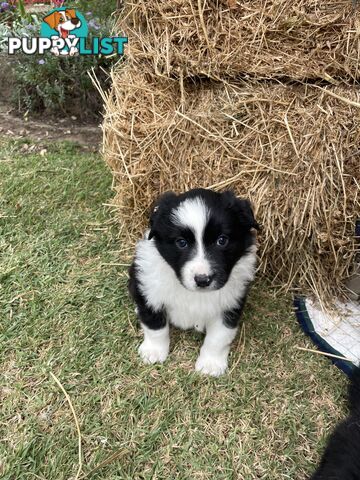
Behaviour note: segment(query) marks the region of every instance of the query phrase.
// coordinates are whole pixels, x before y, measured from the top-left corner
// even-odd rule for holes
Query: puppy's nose
[[[208,287],[210,284],[212,280],[212,277],[204,274],[199,274],[201,275],[195,275],[194,279],[197,286],[203,288]]]
[[[71,21],[72,24],[76,25],[80,22],[79,18],[75,17],[76,18],[72,18]]]

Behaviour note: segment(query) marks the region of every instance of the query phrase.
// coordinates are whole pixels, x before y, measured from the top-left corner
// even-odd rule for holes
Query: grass
[[[326,359],[296,350],[294,345],[311,346],[300,331],[293,315],[290,297],[278,297],[260,280],[254,285],[244,316],[244,329],[233,346],[229,374],[217,379],[207,378],[194,373],[193,368],[202,336],[191,332],[173,332],[171,355],[163,366],[144,366],[139,362],[136,350],[141,338],[126,290],[126,268],[120,265],[117,230],[103,204],[111,198],[111,178],[99,156],[85,153],[72,144],[55,144],[38,153],[21,142],[0,142],[0,385],[1,389],[0,452],[0,476],[7,480],[37,479],[46,480],[74,479],[78,466],[77,432],[73,416],[63,393],[52,377],[51,372],[57,377],[71,398],[81,428],[83,455],[82,478],[118,480],[151,479],[270,479],[303,479],[313,470],[330,429],[344,413],[344,377]]]

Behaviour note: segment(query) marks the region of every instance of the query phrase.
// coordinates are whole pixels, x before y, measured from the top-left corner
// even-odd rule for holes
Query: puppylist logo
[[[55,56],[64,55],[72,56],[77,55],[123,55],[124,51],[124,46],[128,41],[127,37],[99,37],[93,36],[89,39],[88,37],[89,29],[84,15],[75,9],[64,6],[52,9],[49,13],[45,15],[41,24],[40,33],[40,37],[8,37],[8,54],[13,55],[18,52],[22,52],[29,55],[36,54],[43,54],[48,51],[52,52]]]

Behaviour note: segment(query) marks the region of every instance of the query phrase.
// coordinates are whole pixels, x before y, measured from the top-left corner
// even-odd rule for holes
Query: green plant
[[[17,5],[20,17],[26,17],[27,15],[25,9],[24,0],[17,0]]]
[[[117,0],[107,0],[100,2],[97,0],[92,0],[88,1],[84,0],[74,0],[73,5],[83,13],[90,12],[96,17],[102,20],[109,18],[112,14],[112,13],[116,11],[117,5]]]
[[[29,37],[37,35],[40,29],[40,25],[41,21],[36,15],[30,15],[30,17],[21,17],[14,14],[11,21],[4,22],[0,21],[0,54],[7,51],[7,47],[8,37]]]
[[[0,2],[0,26],[4,24],[11,24],[11,23],[16,16],[17,14],[16,7],[12,3],[6,2]]]
[[[50,55],[42,57],[35,55],[30,57],[23,56],[15,66],[15,76],[16,82],[13,100],[19,105],[20,109],[26,109],[32,111],[43,111],[54,112],[61,111],[66,114],[76,114],[80,116],[86,116],[90,113],[99,110],[101,106],[100,98],[87,72],[91,70],[99,77],[100,83],[105,84],[107,76],[101,68],[108,68],[110,61],[103,57],[95,60],[89,56],[69,57],[57,57]]]

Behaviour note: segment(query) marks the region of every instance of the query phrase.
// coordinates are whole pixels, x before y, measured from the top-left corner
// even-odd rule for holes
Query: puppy
[[[164,362],[169,352],[169,324],[182,329],[194,329],[207,333],[194,369],[204,374],[219,376],[226,371],[230,345],[236,334],[249,286],[255,275],[256,265],[256,240],[253,229],[258,229],[249,201],[236,198],[231,191],[220,193],[203,189],[195,189],[183,194],[166,193],[158,199],[150,217],[150,228],[136,246],[135,258],[129,272],[129,291],[136,304],[136,310],[143,329],[144,339],[138,351],[144,363]]]
[[[357,368],[354,372],[350,383],[348,392],[349,414],[347,418],[337,426],[330,438],[327,446],[317,470],[310,480],[360,480],[360,368]]]
[[[75,35],[71,35],[70,32],[75,29],[81,27],[81,20],[78,18],[74,9],[65,9],[67,10],[56,11],[48,15],[43,19],[50,27],[58,32],[58,36],[51,36],[52,39],[60,37],[64,39],[68,38],[71,39],[76,38]],[[65,55],[69,54],[71,56],[78,52],[77,47],[71,47],[69,52],[66,50],[59,51],[59,47],[54,47],[51,51],[56,55],[60,54]]]

